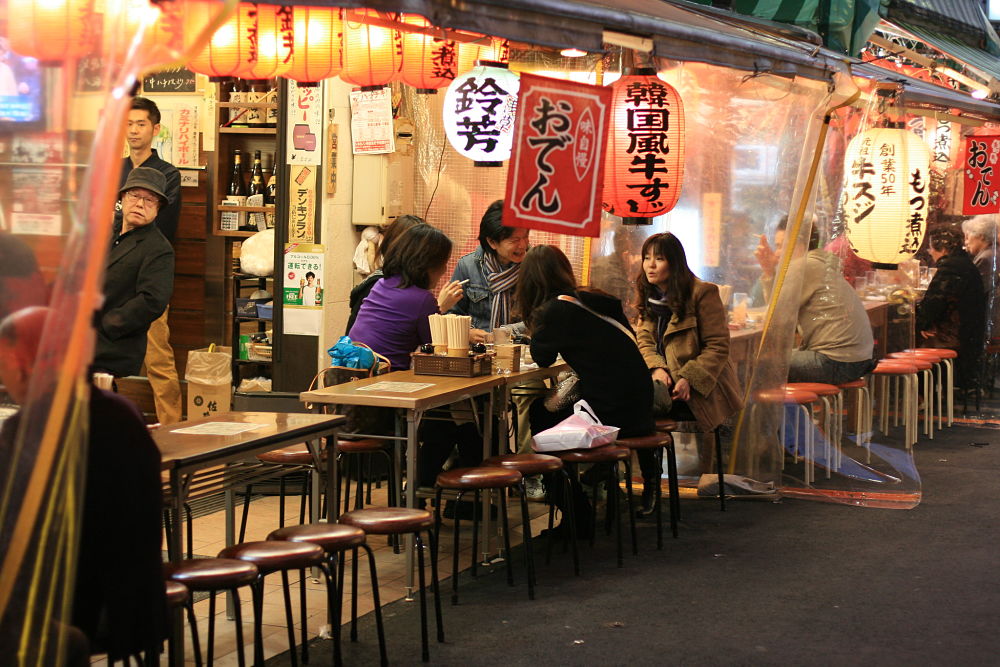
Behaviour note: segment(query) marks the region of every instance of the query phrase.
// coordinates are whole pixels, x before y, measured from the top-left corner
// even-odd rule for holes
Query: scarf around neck
[[[656,296],[651,296],[647,298],[647,308],[649,313],[656,317],[656,345],[658,354],[663,355],[664,351],[663,335],[673,314],[672,310],[664,299],[664,295],[657,290],[653,290]]]
[[[514,291],[520,267],[520,263],[513,263],[506,268],[501,267],[498,257],[493,253],[487,251],[484,255],[484,266],[491,297],[491,330],[509,323]]]

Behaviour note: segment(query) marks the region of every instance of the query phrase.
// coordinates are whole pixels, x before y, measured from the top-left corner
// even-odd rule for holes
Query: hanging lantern
[[[458,48],[456,42],[423,34],[404,32],[402,36],[403,60],[401,75],[403,82],[417,89],[417,93],[435,93],[437,89],[447,86],[454,80],[458,70]],[[403,18],[404,23],[428,29],[431,25],[424,17],[417,15],[408,15]]]
[[[375,10],[361,9],[345,15],[344,31],[343,69],[339,76],[344,82],[365,88],[382,86],[393,80],[398,76],[402,60],[401,36],[399,31],[362,22],[358,17],[380,18]]]
[[[293,39],[294,43],[291,68],[282,75],[303,85],[310,85],[323,79],[335,76],[342,70],[342,39],[343,23],[340,9],[336,8],[304,6],[295,6]]]
[[[201,51],[187,62],[186,67],[192,71],[207,75],[215,81],[236,75],[246,59],[251,45],[243,38],[250,26],[256,24],[256,16],[249,15],[252,5],[240,4],[235,12],[214,32],[209,41]],[[216,16],[220,8],[219,3],[196,3],[185,9],[183,35],[186,50],[192,47],[195,40],[205,26]]]
[[[457,67],[458,73],[464,73],[475,67],[477,61],[485,61],[503,63],[509,63],[510,47],[509,40],[491,37],[488,44],[480,44],[472,42],[464,42],[459,45],[458,65]],[[485,39],[486,35],[477,35],[481,40]]]
[[[6,0],[7,33],[11,50],[19,55],[34,58],[46,64],[55,64],[70,58],[78,58],[90,53],[95,43],[95,25],[94,0]]]
[[[609,213],[626,218],[649,218],[668,213],[677,204],[683,179],[685,146],[684,113],[682,101],[674,88],[657,77],[654,68],[626,70],[622,77],[610,85],[613,91],[612,120],[606,152],[605,179],[603,194],[603,208]]]
[[[249,19],[241,26],[243,29],[239,36],[247,46],[243,53],[242,63],[235,74],[241,78],[252,80],[267,80],[283,74],[291,65],[293,38],[293,7],[261,4],[240,4],[240,11],[246,11]]]
[[[845,185],[842,197],[842,210],[850,246],[862,258],[878,264],[897,264],[912,257],[920,248],[926,228],[926,215],[929,197],[929,172],[931,156],[927,145],[916,135],[900,127],[868,129],[857,136],[848,145],[845,160]]]
[[[458,76],[449,86],[443,103],[443,121],[447,138],[457,152],[475,161],[477,166],[499,166],[511,156],[515,114],[520,81],[518,75],[510,71],[504,63],[486,63]]]

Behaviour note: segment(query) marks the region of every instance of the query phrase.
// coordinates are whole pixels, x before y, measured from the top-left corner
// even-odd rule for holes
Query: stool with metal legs
[[[812,419],[812,406],[819,401],[819,397],[813,392],[797,389],[793,389],[782,386],[776,389],[766,389],[758,392],[755,396],[755,403],[751,409],[751,428],[756,428],[756,423],[759,404],[780,404],[784,407],[794,406],[794,434],[791,450],[794,462],[798,463],[801,457],[804,461],[804,480],[807,485],[814,482],[814,427]],[[788,450],[786,437],[788,416],[783,410],[779,432],[779,437],[783,450]],[[803,436],[800,448],[800,432]],[[784,456],[782,456],[782,468],[784,468]]]
[[[336,581],[336,586],[328,588],[328,606],[330,622],[334,643],[334,665],[341,665],[341,615],[347,550],[353,552],[353,562],[351,612],[351,642],[357,641],[357,627],[358,573],[357,560],[359,547],[366,552],[368,559],[381,664],[388,665],[375,559],[371,548],[367,545],[365,533],[362,529],[343,524],[316,523],[281,528],[268,535],[268,540],[311,543],[322,547],[326,553],[327,563],[332,582]]]
[[[947,366],[947,359],[931,349],[916,348],[902,353],[890,353],[887,357],[896,359],[901,358],[916,358],[931,363],[934,379],[931,392],[935,396],[936,411],[938,422],[938,430],[943,430],[944,424],[944,411],[943,407],[946,382]]]
[[[836,385],[843,393],[845,400],[849,391],[853,392],[856,398],[855,407],[855,422],[856,444],[865,448],[868,462],[870,462],[871,453],[870,449],[872,425],[872,410],[871,397],[867,380],[864,378]]]
[[[706,435],[710,433],[714,439],[716,471],[718,478],[720,511],[726,511],[726,499],[724,481],[724,465],[722,445],[720,434],[721,429],[717,427],[708,432],[700,431],[695,421],[678,421],[664,418],[656,420],[656,431],[670,433],[682,432],[687,433],[693,433],[697,435]],[[678,522],[680,518],[680,507],[679,502],[676,507]]]
[[[901,398],[905,447],[909,450],[917,441],[916,405],[917,401],[916,378],[918,371],[917,367],[904,360],[882,360],[872,372],[872,376],[876,379],[876,385],[880,416],[880,427],[883,434],[887,434],[889,422],[890,389],[889,380],[893,379],[898,383],[902,383],[902,390],[897,389],[893,404]],[[897,417],[897,425],[899,412],[894,406]]]
[[[835,385],[813,382],[788,382],[785,388],[810,391],[816,394],[823,409],[824,434],[826,441],[825,449],[827,464],[827,479],[831,477],[833,469],[839,469],[841,462],[840,437],[842,405],[842,396],[839,388]]]
[[[678,536],[677,518],[679,503],[679,487],[677,477],[677,465],[673,439],[670,433],[656,433],[646,436],[623,438],[619,437],[615,444],[633,451],[648,449],[659,449],[660,469],[662,471],[662,459],[664,451],[667,453],[669,498],[670,508],[670,521],[673,538]],[[663,541],[662,536],[662,525],[661,492],[658,475],[656,494],[655,516],[657,528],[657,549],[662,550]]]
[[[956,351],[948,348],[912,348],[903,351],[908,352],[918,352],[926,350],[937,354],[943,361],[945,368],[945,395],[947,414],[947,426],[951,427],[953,424],[954,410],[954,360],[958,356]]]
[[[314,468],[315,460],[305,444],[301,444],[262,453],[256,457],[261,462],[273,466],[276,474],[279,474],[279,527],[283,527],[285,522],[285,503],[286,477],[296,472],[304,472],[307,477],[302,481],[299,524],[304,522],[308,496],[308,476]],[[244,493],[244,503],[238,542],[244,541],[253,484],[247,484]],[[326,453],[324,449],[320,455],[325,459]]]
[[[167,608],[171,611],[183,607],[187,615],[192,637],[192,648],[196,667],[203,667],[196,621],[193,608],[193,600],[187,587],[177,581],[166,579],[165,588]],[[170,664],[176,664],[175,651],[173,636],[168,639],[168,652]]]
[[[936,371],[942,359],[932,353],[902,352],[902,353],[889,353],[887,360],[891,361],[896,360],[914,365],[922,377],[923,383],[921,397],[923,399],[924,431],[930,440],[934,438],[934,403]],[[918,382],[918,391],[920,391],[920,386]]]

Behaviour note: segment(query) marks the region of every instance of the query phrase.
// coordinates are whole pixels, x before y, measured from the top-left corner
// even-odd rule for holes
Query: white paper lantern
[[[919,250],[924,236],[930,191],[929,182],[930,152],[926,144],[913,133],[901,128],[876,128],[864,131],[852,140],[847,149],[845,161],[845,186],[842,195],[842,209],[848,237],[854,251],[863,259],[882,264],[897,264],[910,258]]]
[[[471,70],[460,75],[449,85],[443,104],[443,120],[447,138],[456,151],[480,165],[497,165],[510,158],[520,77],[498,62],[476,66]]]

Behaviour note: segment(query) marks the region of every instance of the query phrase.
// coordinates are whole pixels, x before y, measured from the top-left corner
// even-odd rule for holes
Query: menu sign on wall
[[[395,151],[394,138],[395,137],[391,102],[391,90],[388,86],[374,90],[355,90],[350,93],[352,148],[354,154],[376,154],[391,153]]]

